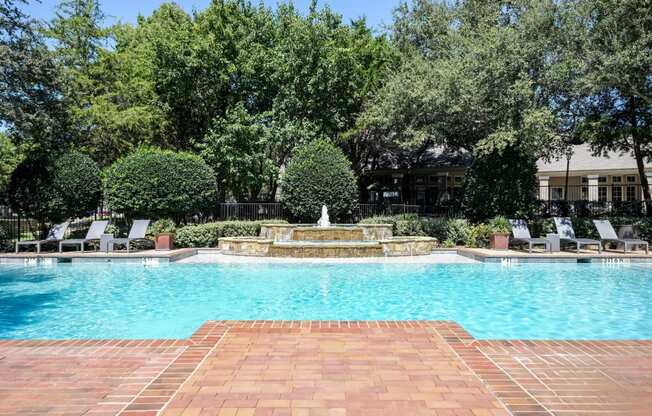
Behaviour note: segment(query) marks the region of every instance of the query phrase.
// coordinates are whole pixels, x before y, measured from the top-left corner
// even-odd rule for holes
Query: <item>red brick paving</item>
[[[652,342],[633,342],[627,341],[611,342],[541,341],[537,342],[509,341],[478,341],[473,343],[479,352],[507,375],[527,392],[530,398],[527,402],[535,401],[548,412],[544,414],[585,416],[594,415],[652,415]]]
[[[337,415],[507,415],[506,410],[455,354],[444,339],[428,325],[396,324],[373,327],[358,324],[334,325],[318,323],[305,323],[301,325],[261,325],[236,323],[230,327],[221,343],[177,393],[164,412],[164,416],[211,415],[289,415],[300,416]]]
[[[159,341],[127,342],[118,340],[98,342],[82,341],[46,341],[0,342],[0,415],[115,415],[157,374],[187,348],[179,341]]]
[[[652,341],[575,342],[561,341],[478,341],[453,322],[345,322],[218,321],[206,323],[188,340],[28,341],[0,341],[0,415],[117,415],[126,416],[281,415],[302,416],[325,415],[416,415],[463,416],[504,415],[528,416],[551,415],[567,416],[652,415]]]

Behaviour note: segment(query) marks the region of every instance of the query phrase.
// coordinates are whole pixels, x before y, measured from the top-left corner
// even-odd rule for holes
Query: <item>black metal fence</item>
[[[540,202],[540,216],[546,216],[565,215],[588,216],[592,217],[605,215],[622,216],[641,216],[645,214],[645,206],[641,184],[635,183],[625,183],[623,184],[611,184],[559,186],[552,185],[540,188],[539,192]]]
[[[188,217],[183,220],[187,224],[203,223],[211,221],[236,220],[251,220],[256,221],[278,219],[292,220],[291,216],[281,203],[222,203],[217,206],[214,212],[204,215]],[[363,219],[375,216],[388,215],[411,214],[434,216],[446,216],[457,217],[462,215],[460,210],[451,206],[431,206],[400,204],[389,204],[385,205],[371,204],[360,204],[350,217],[341,219],[342,222],[356,223]],[[41,239],[45,238],[47,230],[39,221],[22,217],[5,206],[0,206],[0,239],[11,240],[22,240]],[[122,215],[114,213],[105,208],[98,208],[94,214],[88,217],[73,220],[70,225],[67,236],[83,236],[93,220],[107,219],[120,228],[127,228],[126,220]]]
[[[282,204],[278,203],[223,203],[218,205],[217,218],[219,220],[254,220],[252,221],[275,219],[282,219],[287,218],[287,214]]]
[[[641,198],[641,190],[638,184],[621,186],[601,185],[591,190],[586,186],[573,186],[561,191],[552,187],[539,193],[540,197],[538,215],[544,217],[564,215],[595,217],[605,215],[638,217],[645,214],[645,205]],[[218,205],[213,213],[186,218],[184,222],[188,224],[227,220],[263,220],[280,219],[293,220],[289,214],[280,203],[223,203]],[[341,222],[356,223],[366,218],[384,215],[415,214],[423,216],[456,218],[464,216],[461,204],[451,201],[451,203],[438,205],[380,204],[360,204],[350,217],[341,219]],[[22,217],[5,206],[0,206],[0,240],[24,240],[45,238],[46,229],[36,220]],[[68,236],[80,236],[84,234],[93,220],[106,219],[121,228],[127,228],[125,217],[100,207],[92,216],[74,220],[69,227]],[[582,199],[589,197],[596,200]],[[568,200],[563,199],[568,196]]]
[[[4,206],[0,206],[0,240],[17,240],[21,241],[42,239],[46,238],[48,230],[37,219],[26,218]],[[110,220],[112,224],[119,226],[124,226],[124,216],[109,211],[105,209],[98,209],[93,215],[83,218],[78,218],[71,221],[66,234],[67,237],[80,237],[84,235],[94,220]]]

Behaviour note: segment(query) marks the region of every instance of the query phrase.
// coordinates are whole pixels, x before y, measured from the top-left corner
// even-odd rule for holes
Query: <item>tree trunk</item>
[[[567,160],[565,176],[565,181],[564,200],[568,202],[568,196],[569,180],[569,176],[570,164],[571,156],[567,154]]]
[[[634,129],[633,138],[633,147],[641,184],[643,194],[646,208],[646,214],[648,217],[652,217],[652,196],[650,190],[649,183],[646,175],[645,168],[645,162],[643,157],[639,138],[637,137],[638,135]]]
[[[646,208],[646,216],[652,217],[652,197],[645,170],[645,162],[641,147],[641,139],[636,116],[637,104],[637,100],[634,98],[630,100],[630,113],[632,132],[632,141],[634,153],[636,161]]]

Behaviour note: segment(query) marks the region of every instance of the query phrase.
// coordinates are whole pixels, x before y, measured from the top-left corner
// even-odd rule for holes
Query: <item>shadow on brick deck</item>
[[[652,407],[652,341],[577,342],[561,341],[479,341],[454,322],[240,321],[208,321],[188,340],[22,341],[0,341],[0,415],[121,415],[125,416],[260,415],[400,415],[473,416],[514,414],[520,416],[557,415],[647,415]]]

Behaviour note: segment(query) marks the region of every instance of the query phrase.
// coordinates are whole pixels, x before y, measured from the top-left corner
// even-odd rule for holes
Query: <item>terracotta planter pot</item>
[[[490,245],[491,249],[496,250],[508,250],[509,246],[509,238],[510,234],[506,233],[496,233],[491,235],[490,241]]]
[[[155,249],[158,251],[168,251],[174,249],[174,234],[170,233],[162,233],[164,234],[159,234],[155,236]]]

